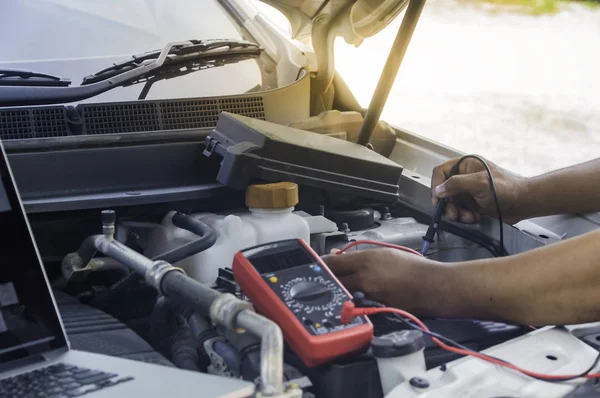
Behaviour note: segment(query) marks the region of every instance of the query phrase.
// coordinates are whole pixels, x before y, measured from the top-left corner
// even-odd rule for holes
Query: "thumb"
[[[452,176],[443,183],[437,186],[434,191],[435,195],[439,198],[446,198],[453,197],[460,194],[468,194],[473,196],[489,188],[486,172],[481,171],[476,173]]]

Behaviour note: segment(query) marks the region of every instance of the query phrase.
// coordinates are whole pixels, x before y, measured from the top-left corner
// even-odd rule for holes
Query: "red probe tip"
[[[340,318],[340,322],[343,324],[347,324],[356,316],[355,312],[356,312],[355,304],[351,301],[346,301],[343,305],[341,312]]]

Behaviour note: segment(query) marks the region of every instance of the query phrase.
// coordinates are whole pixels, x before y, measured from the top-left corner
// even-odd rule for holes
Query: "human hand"
[[[441,294],[442,287],[448,267],[444,265],[416,255],[393,249],[377,249],[373,250],[354,251],[326,256],[322,258],[340,281],[351,293],[359,291],[364,293],[367,298],[373,300],[422,315],[429,315],[434,316],[443,307],[440,302],[443,298]]]
[[[435,207],[440,199],[445,198],[449,199],[445,214],[446,218],[452,221],[459,221],[465,223],[474,223],[479,221],[482,215],[497,217],[495,202],[487,172],[482,163],[472,158],[467,158],[460,163],[458,170],[454,176],[450,177],[451,170],[459,160],[458,158],[446,162],[434,168],[432,179],[432,200]],[[524,192],[526,179],[513,174],[506,170],[486,160],[493,176],[500,207],[504,220],[513,223],[518,221],[524,216],[518,213],[524,199]]]

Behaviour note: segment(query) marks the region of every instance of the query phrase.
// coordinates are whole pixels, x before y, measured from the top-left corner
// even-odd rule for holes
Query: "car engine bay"
[[[318,54],[324,67],[315,72],[304,66],[286,74],[277,88],[249,90],[240,95],[97,102],[63,105],[123,86],[158,81],[216,66],[213,50],[223,64],[260,59],[262,74],[277,81],[272,54],[290,45],[270,31],[257,31],[278,42],[266,50],[252,41],[179,41],[88,76],[81,86],[67,88],[53,81],[52,86],[10,87],[0,99],[0,133],[72,348],[255,383],[257,397],[350,397],[373,398],[465,396],[505,397],[514,396],[539,397],[598,396],[598,384],[583,379],[561,384],[521,374],[444,347],[436,341],[442,337],[465,349],[500,357],[504,362],[546,373],[579,374],[589,362],[595,368],[600,357],[600,326],[596,324],[540,328],[484,320],[423,318],[421,323],[378,312],[348,317],[347,308],[378,307],[361,292],[348,292],[320,258],[324,255],[383,247],[419,252],[432,218],[429,178],[432,166],[460,154],[378,120],[424,2],[415,0],[394,7],[395,16],[410,3],[392,51],[369,109],[362,110],[332,66],[332,54]],[[562,236],[532,222],[511,226],[488,217],[471,226],[442,220],[426,258],[447,263],[516,254],[561,240]],[[316,20],[314,44],[324,52],[331,51],[335,18]],[[244,8],[229,5],[242,18]],[[10,79],[25,79],[20,71]],[[326,3],[317,12],[332,10]],[[341,15],[349,18],[349,6]]]
[[[367,240],[400,245],[418,249],[427,226],[382,203],[362,208],[337,210],[307,201],[304,206],[319,206],[323,214],[312,215],[302,210],[272,215],[273,219],[260,219],[251,211],[246,210],[184,214],[174,210],[164,215],[162,221],[153,223],[122,218],[110,212],[101,215],[103,228],[114,228],[115,239],[139,250],[145,256],[154,260],[163,259],[184,270],[188,276],[223,293],[229,293],[244,301],[245,295],[236,282],[231,266],[235,252],[257,244],[272,243],[283,239],[302,238],[309,231],[311,249],[322,255],[341,248],[350,242]],[[106,257],[97,257],[78,263],[79,267],[67,256],[62,263],[64,290],[85,304],[100,310],[126,325],[149,342],[152,347],[175,366],[225,376],[255,380],[260,374],[260,343],[256,340],[242,341],[230,331],[213,327],[209,318],[159,295],[141,276]],[[290,351],[286,356],[284,379],[292,381],[308,377],[316,396],[353,396],[374,397],[383,396],[375,358],[365,352],[315,367],[307,367]],[[527,333],[528,327],[490,322],[431,319],[426,324],[433,330],[451,337],[462,344],[481,350]],[[489,256],[482,249],[466,239],[443,233],[431,256],[437,258],[459,258],[464,251],[475,250],[483,257]],[[430,339],[425,338],[425,358],[428,368],[436,368],[459,357],[439,349]],[[381,336],[406,328],[380,316],[373,316],[374,336]],[[259,240],[248,239],[254,228],[265,236]],[[88,349],[83,336],[81,349]],[[96,340],[103,334],[94,332]],[[365,244],[358,249],[373,247]]]
[[[349,180],[353,173],[350,169],[342,192],[333,172],[340,162],[319,162],[319,156],[330,160],[336,156],[324,150],[312,153],[314,167],[309,177],[296,177],[294,170],[311,149],[296,147],[298,162],[288,156],[286,134],[291,129],[223,112],[214,130],[204,139],[203,162],[218,161],[221,170],[227,166],[231,148],[250,147],[249,137],[265,134],[272,140],[250,151],[252,162],[245,163],[241,150],[223,182],[237,184],[244,173],[248,182],[244,189],[232,189],[208,199],[71,212],[33,212],[30,217],[72,345],[76,349],[164,364],[184,369],[253,381],[264,396],[371,397],[391,396],[392,387],[410,384],[409,392],[425,391],[430,382],[423,382],[426,372],[440,372],[462,356],[442,349],[429,337],[383,314],[369,316],[365,324],[373,325],[360,339],[336,340],[341,336],[340,311],[345,300],[336,279],[311,276],[325,266],[317,258],[349,246],[349,250],[364,250],[384,243],[419,250],[429,223],[429,214],[412,205],[394,200],[376,189],[380,164],[356,157],[345,162],[362,162],[363,179]],[[474,320],[425,319],[427,328],[479,352],[531,337],[532,327]],[[445,222],[427,256],[432,259],[448,262],[499,256],[498,242],[474,229]],[[314,260],[296,260],[299,252],[289,249],[262,262],[260,273],[267,285],[245,285],[254,289],[252,294],[240,285],[250,283],[250,276],[242,277],[239,254],[264,248],[277,252],[288,242],[307,242],[304,250],[314,254]],[[311,334],[290,341],[289,321],[269,309],[276,303],[283,303],[297,315],[298,325]],[[287,181],[280,174],[264,179],[254,177],[279,152],[294,165],[280,168],[290,179],[304,184]],[[388,355],[389,343],[407,345],[417,349],[397,357]],[[551,328],[550,349],[565,337]],[[208,150],[216,141],[232,143],[227,150]],[[581,360],[595,350],[582,343]],[[322,136],[321,149],[339,139]],[[313,338],[320,336],[339,336],[322,344]],[[267,296],[268,285],[278,286],[277,296]],[[247,317],[253,308],[264,316]],[[208,168],[219,179],[219,167]],[[532,344],[545,353],[549,347]],[[313,262],[309,269],[297,266]],[[489,377],[497,379],[493,366]],[[562,354],[543,355],[562,358]]]
[[[574,384],[556,385],[518,375],[476,359],[443,349],[429,336],[385,314],[369,315],[362,325],[372,325],[363,335],[339,339],[345,327],[340,322],[344,303],[361,295],[346,291],[334,277],[312,275],[327,270],[318,258],[342,249],[361,250],[384,245],[420,250],[431,219],[429,196],[421,195],[408,200],[398,197],[417,186],[422,193],[428,191],[417,172],[409,171],[375,151],[332,137],[223,111],[214,128],[164,142],[126,142],[108,148],[100,135],[100,145],[76,146],[46,150],[19,150],[8,140],[9,157],[72,346],[77,349],[254,382],[261,396],[343,397],[460,396],[469,390],[495,395],[509,384],[531,389],[533,396],[565,396],[580,389]],[[550,327],[533,330],[530,326],[466,319],[423,319],[424,325],[430,330],[474,351],[492,351],[529,369],[571,369],[593,361],[600,333],[597,325],[558,329]],[[444,221],[426,257],[445,263],[495,257],[552,242],[553,233],[540,227],[506,227],[506,249],[497,241],[497,222],[491,218],[474,227]],[[253,278],[240,276],[239,252],[280,246],[287,242],[306,242],[305,249],[314,259],[296,262],[294,251],[286,251],[259,272],[265,285],[247,285]],[[75,168],[82,161],[99,166],[95,193],[89,191],[92,167]],[[82,187],[68,192],[46,189],[61,184]],[[119,168],[124,173],[113,173],[120,161],[145,167]],[[27,173],[39,167],[40,158],[49,166],[38,173]],[[286,303],[273,314],[270,303]],[[289,309],[297,321],[280,316]],[[277,287],[275,296],[268,296],[269,286]],[[166,185],[166,180],[178,187],[157,189]],[[291,323],[297,332],[290,334]]]

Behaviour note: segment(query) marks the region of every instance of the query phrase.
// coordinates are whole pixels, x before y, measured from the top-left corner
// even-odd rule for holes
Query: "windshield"
[[[160,49],[170,42],[194,39],[223,39],[246,40],[257,43],[256,39],[249,35],[218,1],[210,0],[24,0],[3,3],[0,15],[0,34],[4,39],[0,43],[0,69],[27,69],[59,76],[70,79],[74,85],[79,85],[84,77],[137,54],[156,49]],[[156,82],[145,99],[158,99],[231,95],[274,88],[276,79],[264,72],[264,63],[269,61],[264,55],[257,59],[249,59]],[[86,102],[125,101],[138,99],[143,84],[115,89],[91,98]]]

